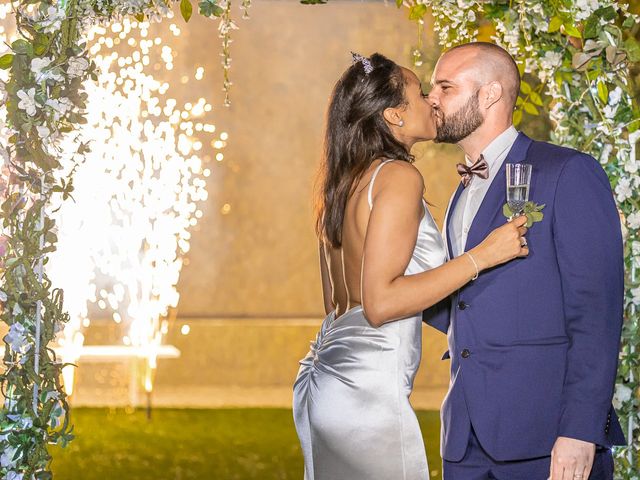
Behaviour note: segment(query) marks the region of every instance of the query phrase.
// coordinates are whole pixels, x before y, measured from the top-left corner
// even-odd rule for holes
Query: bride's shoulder
[[[422,175],[418,169],[410,162],[402,160],[388,161],[381,170],[379,176],[384,178],[383,181],[386,187],[390,187],[405,188],[413,186],[420,188],[424,188],[424,180]]]

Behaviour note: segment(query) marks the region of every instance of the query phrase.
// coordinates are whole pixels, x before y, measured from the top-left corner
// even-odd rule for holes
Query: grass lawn
[[[72,422],[75,426],[76,439],[65,449],[57,448],[52,449],[54,480],[185,480],[189,479],[214,480],[244,480],[249,479],[272,480],[303,480],[303,461],[290,409],[155,409],[150,423],[142,410],[130,411],[117,409],[76,408],[72,412]],[[440,461],[438,452],[439,432],[439,416],[437,412],[421,411],[418,415],[426,445],[433,479],[440,479]]]

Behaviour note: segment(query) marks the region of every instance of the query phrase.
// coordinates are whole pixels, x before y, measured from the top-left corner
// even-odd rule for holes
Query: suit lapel
[[[528,149],[533,141],[523,133],[519,133],[513,145],[492,182],[471,225],[464,249],[466,251],[478,245],[493,228],[493,223],[497,215],[501,214],[502,210],[502,206],[506,203],[506,163],[521,163],[526,159]]]
[[[451,242],[450,221],[458,201],[464,189],[463,183],[461,181],[458,186],[457,190],[455,191],[446,213],[445,218],[444,228],[447,247],[448,259],[452,259],[454,256]]]

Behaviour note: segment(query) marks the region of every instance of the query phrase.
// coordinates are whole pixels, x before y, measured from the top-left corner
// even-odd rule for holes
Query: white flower
[[[629,157],[625,160],[624,165],[625,172],[632,173],[632,174],[638,172],[639,168],[639,163],[635,158]]]
[[[46,16],[38,20],[38,21],[43,28],[43,31],[47,33],[51,33],[60,29],[62,21],[66,18],[66,14],[63,7],[59,9],[55,6],[50,6],[47,11]]]
[[[27,429],[33,427],[33,420],[30,416],[26,415],[16,414],[7,414],[7,418],[14,422],[14,427],[18,429]]]
[[[24,476],[24,474],[13,471],[8,471],[7,473],[6,480],[23,480]]]
[[[617,110],[617,106],[615,105],[607,104],[603,109],[603,113],[606,119],[613,120],[616,114]]]
[[[25,110],[29,116],[35,116],[36,111],[35,88],[31,87],[26,93],[24,90],[18,90],[17,95],[20,99],[18,106],[18,108]]]
[[[613,150],[613,145],[608,143],[604,145],[603,149],[599,158],[600,164],[604,164],[608,163],[609,159],[610,156]]]
[[[53,61],[53,57],[37,57],[31,60],[31,69],[35,76],[36,82],[40,82],[48,79],[52,79],[58,81],[62,81],[63,78],[61,74],[54,69],[47,69]]]
[[[46,104],[55,110],[54,115],[54,119],[58,120],[74,106],[70,100],[70,99],[64,97],[59,99],[47,99]]]
[[[633,392],[632,389],[622,384],[617,384],[615,390],[613,398],[613,404],[614,408],[619,409],[621,408],[623,403],[630,400]]]
[[[7,98],[6,83],[0,80],[0,103],[4,104],[5,103]]]
[[[42,139],[47,138],[50,134],[51,133],[49,128],[46,126],[36,126],[37,131],[40,138]]]
[[[593,11],[599,7],[598,0],[576,0],[574,4],[576,13],[575,16],[576,21],[581,21],[589,17]]]
[[[635,229],[636,229],[640,228],[640,213],[638,212],[634,212],[627,217],[627,224],[630,228]]]
[[[58,392],[54,390],[51,390],[47,392],[45,398],[45,402],[46,402],[53,398],[54,399],[59,399],[59,392]]]
[[[631,185],[631,180],[628,178],[621,178],[615,189],[616,194],[618,202],[622,202],[630,198],[633,194],[633,189]],[[631,228],[637,228],[636,226]]]
[[[554,51],[549,50],[551,51],[546,51],[544,57],[540,59],[541,65],[544,68],[548,69],[552,69],[561,65],[563,58],[563,53]]]
[[[623,93],[622,89],[618,86],[616,88],[609,93],[609,102],[607,102],[611,105],[617,105],[620,101]]]
[[[88,60],[82,57],[71,57],[68,62],[67,75],[71,78],[79,77],[89,68],[89,64]]]
[[[0,302],[6,302],[8,298],[6,292],[0,290]]]
[[[218,28],[220,36],[228,35],[231,30],[237,30],[240,28],[231,20],[225,21],[227,20],[222,19],[219,24]]]
[[[0,467],[13,467],[16,462],[13,458],[17,450],[17,447],[11,446],[7,446],[4,450],[0,456]]]
[[[631,289],[632,298],[632,302],[637,305],[640,305],[640,287],[633,289]]]
[[[4,338],[5,342],[9,345],[14,352],[19,353],[24,353],[29,350],[31,346],[28,342],[26,334],[26,328],[21,324],[15,321],[11,326],[7,334]]]

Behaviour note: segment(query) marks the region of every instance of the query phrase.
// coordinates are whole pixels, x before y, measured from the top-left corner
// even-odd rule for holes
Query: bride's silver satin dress
[[[337,318],[334,311],[325,318],[308,354],[300,362],[300,368],[294,385],[293,408],[295,424],[304,455],[305,480],[429,480],[429,475],[426,454],[418,421],[409,401],[415,375],[421,360],[421,346],[422,312],[374,329],[366,320],[361,306],[356,306]],[[416,244],[405,275],[416,274],[442,265],[447,258],[441,235],[423,199],[424,215],[420,222]],[[372,177],[369,188],[369,205],[372,206],[371,193],[375,176],[387,160],[379,165]],[[389,254],[393,255],[393,246],[389,245]]]

